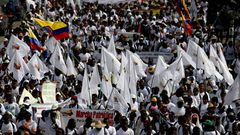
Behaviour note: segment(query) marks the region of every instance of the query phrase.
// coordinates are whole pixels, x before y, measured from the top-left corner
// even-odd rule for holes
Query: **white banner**
[[[37,118],[41,118],[42,116],[42,111],[45,110],[50,110],[52,108],[52,104],[32,104],[32,107],[36,109],[36,111],[35,115]]]
[[[108,119],[110,123],[108,124],[113,125],[114,119],[114,111],[108,110],[93,110],[87,109],[83,110],[79,109],[75,109],[63,108],[62,110],[61,108],[62,120],[62,127],[66,127],[67,124],[69,120],[70,119],[72,118],[76,120],[76,123],[77,127],[81,127],[79,126],[84,125],[85,121],[86,118],[90,117],[94,120],[104,120],[102,119],[106,118]]]
[[[98,4],[112,4],[123,3],[136,1],[138,0],[83,0],[83,2],[93,3],[98,1]]]
[[[42,88],[42,98],[44,103],[56,103],[56,83],[48,82],[47,83],[43,83]]]

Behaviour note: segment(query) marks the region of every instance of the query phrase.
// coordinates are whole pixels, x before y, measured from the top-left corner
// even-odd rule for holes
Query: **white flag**
[[[59,45],[56,45],[54,52],[53,51],[52,55],[50,59],[50,62],[53,66],[61,71],[62,71],[63,74],[66,74],[67,72],[67,68],[64,60],[63,57],[61,50]]]
[[[121,116],[126,116],[127,112],[129,107],[125,99],[124,100],[125,96],[124,98],[114,87],[113,92],[110,98],[110,101],[113,107],[113,109],[121,113],[123,115]]]
[[[109,45],[107,50],[112,53],[116,58],[117,56],[117,54],[115,46],[113,34],[110,40]]]
[[[91,99],[92,97],[89,86],[89,79],[87,71],[87,68],[85,68],[84,73],[82,85],[81,93],[77,95],[78,97],[78,99],[82,99],[84,101],[81,101],[85,104],[90,105],[91,103]]]
[[[29,69],[29,73],[33,76],[33,78],[40,80],[43,78],[44,78],[44,74],[50,70],[47,68],[47,67],[41,60],[37,55],[36,53],[35,53],[30,60],[27,65],[28,65]]]
[[[108,98],[106,99],[109,99],[111,91],[112,91],[112,74],[108,72],[107,67],[108,66],[103,66],[102,75],[102,79],[101,90],[103,94]]]
[[[240,99],[240,75],[239,73],[235,80],[233,84],[229,87],[229,90],[225,97],[224,102],[225,105],[229,105],[232,104],[233,101]]]
[[[201,47],[197,45],[194,41],[190,40],[189,40],[188,44],[187,53],[191,56],[193,61],[196,62],[197,65],[198,50],[198,49]]]
[[[160,86],[160,82],[161,74],[164,70],[166,70],[169,65],[165,62],[163,57],[162,56],[158,56],[158,59],[155,67],[155,71],[153,77],[150,79],[148,84],[150,85],[148,86],[154,87],[158,87]]]
[[[24,42],[17,37],[12,34],[7,47],[6,51],[8,55],[10,58],[11,60],[16,51],[18,51],[20,57],[24,57],[24,56],[28,55],[28,54],[30,51],[30,47]]]
[[[126,76],[125,70],[122,70],[117,84],[117,87],[120,91],[121,89],[120,93],[125,99],[127,103],[131,104],[131,96],[129,88],[129,83],[127,79],[127,74]]]
[[[53,37],[49,38],[45,43],[45,45],[50,52],[53,53],[57,44],[60,45],[60,43]]]
[[[22,80],[25,75],[25,74],[29,72],[29,69],[27,65],[23,59],[20,55],[18,51],[17,50],[14,54],[14,55],[11,60],[8,66],[9,73],[13,73],[13,78],[17,80],[19,83]]]
[[[78,74],[76,69],[75,68],[74,64],[69,55],[68,55],[66,63],[67,69],[67,74],[65,75],[69,76],[73,75],[76,76]]]
[[[92,94],[98,94],[99,86],[101,83],[101,81],[99,73],[97,63],[93,68],[93,70],[90,82],[90,89]]]
[[[222,60],[221,62],[221,60],[218,56],[216,51],[215,50],[211,45],[210,48],[210,59],[218,69],[221,74],[222,72],[225,81],[229,84],[227,85],[231,85],[234,81],[232,74],[229,72],[227,65],[226,66]]]
[[[126,76],[128,83],[128,84],[130,91],[130,93],[137,96],[136,86],[138,78],[136,66],[137,63],[134,63],[133,60],[131,52],[127,50],[126,54],[127,60],[128,58],[128,63],[126,69],[127,73],[126,71],[127,77]]]
[[[226,67],[228,67],[225,57],[221,48],[222,47],[218,47],[218,54],[220,59]]]
[[[136,69],[137,75],[140,77],[146,77],[147,76],[145,72],[146,68],[147,70],[148,65],[143,62],[141,58],[140,58],[138,54],[130,52],[129,50],[126,51],[129,53],[133,63],[134,63],[134,65]]]
[[[101,66],[105,66],[107,67],[107,71],[113,74],[118,74],[120,70],[120,65],[121,65],[118,59],[110,52],[105,48],[102,46],[101,53]]]
[[[30,92],[25,89],[24,89],[19,100],[18,104],[21,105],[24,103],[23,101],[25,97],[29,97],[29,104],[37,103],[38,101],[38,100],[34,98]]]
[[[184,51],[181,47],[177,46],[178,51],[178,55],[182,55],[183,63],[185,66],[190,65],[194,68],[196,69],[196,63],[193,61],[191,56]]]

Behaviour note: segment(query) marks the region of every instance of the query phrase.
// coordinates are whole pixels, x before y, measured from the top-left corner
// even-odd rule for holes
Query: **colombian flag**
[[[33,19],[45,30],[57,40],[62,40],[60,39],[68,38],[69,36],[69,31],[68,27],[65,23],[61,22],[56,22],[46,21],[35,18]]]
[[[67,25],[65,23],[61,22],[53,22],[55,23],[51,26],[52,32],[52,36],[54,36],[56,40],[60,40],[66,38],[70,37],[69,36],[69,29]]]
[[[45,48],[41,46],[41,44],[40,43],[31,29],[30,27],[29,30],[28,29],[30,43],[28,44],[30,44],[30,48],[33,50],[45,50]]]
[[[192,34],[192,27],[191,26],[187,21],[182,13],[181,14],[182,18],[182,22],[184,26],[185,30],[185,33],[187,31],[191,36]]]

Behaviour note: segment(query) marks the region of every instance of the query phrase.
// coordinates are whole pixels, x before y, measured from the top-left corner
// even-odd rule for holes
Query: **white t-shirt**
[[[14,116],[18,115],[18,114],[20,110],[19,109],[19,105],[17,103],[13,102],[12,104],[6,103],[4,103],[5,110],[9,112],[12,112],[10,113]]]
[[[116,131],[115,127],[111,126],[108,127],[110,128],[105,128],[108,130],[109,134],[110,135],[116,135]]]
[[[17,126],[13,123],[9,122],[8,124],[4,124],[3,122],[1,129],[2,133],[12,133],[17,132]]]
[[[128,128],[127,131],[123,131],[121,127],[117,132],[116,135],[134,135],[134,131],[132,129]]]
[[[84,131],[84,126],[80,126],[78,130],[77,129],[77,134],[81,135]],[[88,134],[91,130],[92,128],[91,127],[86,129],[86,134]]]
[[[102,128],[99,132],[98,130],[94,128],[95,129],[93,129],[86,135],[109,135],[108,129],[107,131],[105,128]]]
[[[28,123],[28,126],[31,131],[36,131],[37,129],[37,123],[35,121],[31,120],[32,121]],[[23,120],[18,123],[18,127],[20,127],[24,125],[24,123],[27,123],[25,122],[27,121]]]

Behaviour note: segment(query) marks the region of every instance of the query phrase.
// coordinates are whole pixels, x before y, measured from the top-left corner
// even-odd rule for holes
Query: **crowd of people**
[[[176,135],[236,135],[240,134],[240,114],[239,112],[240,102],[237,100],[230,104],[226,105],[224,100],[230,86],[226,81],[222,81],[213,76],[209,77],[198,77],[202,74],[195,74],[198,69],[194,69],[191,65],[185,66],[185,75],[171,92],[165,88],[167,84],[161,87],[156,86],[152,87],[152,81],[156,67],[156,62],[151,59],[143,62],[146,64],[143,75],[138,75],[138,79],[135,86],[130,86],[136,88],[136,93],[130,93],[131,100],[126,114],[122,114],[117,110],[115,110],[114,123],[112,126],[108,119],[100,120],[95,120],[90,117],[87,118],[84,125],[78,126],[76,119],[71,119],[67,122],[67,126],[63,127],[60,120],[61,114],[61,108],[84,109],[102,110],[109,109],[107,95],[101,91],[102,86],[100,85],[97,94],[91,94],[91,103],[87,104],[81,101],[81,97],[77,96],[82,90],[85,68],[87,68],[90,77],[96,65],[97,65],[101,79],[105,79],[101,59],[102,47],[108,48],[112,38],[114,40],[116,52],[116,57],[122,64],[122,54],[126,54],[126,49],[137,56],[137,52],[160,52],[173,54],[171,59],[165,63],[171,65],[178,57],[178,47],[182,48],[183,51],[187,51],[189,39],[197,44],[209,55],[211,46],[216,50],[222,50],[231,74],[235,80],[240,72],[240,52],[232,38],[225,37],[222,39],[216,36],[215,28],[207,22],[208,4],[207,0],[196,0],[197,18],[191,18],[192,33],[188,33],[177,10],[177,5],[175,0],[146,0],[104,5],[96,3],[80,2],[80,4],[73,5],[69,0],[20,0],[15,3],[9,0],[9,3],[3,8],[8,20],[7,27],[4,29],[3,40],[0,46],[0,93],[1,99],[0,110],[0,129],[2,134],[7,135],[20,134],[29,135],[50,135],[54,134],[59,135]],[[23,58],[26,63],[36,54],[49,69],[41,80],[35,78],[28,72],[19,83],[13,76],[8,67],[12,57],[8,55],[7,49],[11,35],[15,35],[19,39],[29,44],[28,28],[31,28],[44,49],[42,50],[33,50],[25,56]],[[50,59],[52,53],[47,44],[52,37],[49,33],[40,28],[34,20],[34,18],[51,21],[58,21],[66,23],[69,29],[69,38],[59,40],[61,51],[65,60],[69,55],[74,63],[77,75],[67,75],[51,64]],[[29,101],[29,97],[25,97],[22,104],[17,104],[24,89],[30,92],[34,98],[38,99],[38,103],[43,103],[41,92],[42,84],[46,81],[57,82],[56,95],[56,99],[59,104],[64,103],[62,106],[54,104],[50,110],[44,110],[40,119],[35,116],[36,111]],[[186,3],[190,9],[193,0],[188,0]],[[116,87],[115,83],[110,87]],[[70,98],[70,102],[65,103]],[[237,88],[240,90],[239,83]]]

